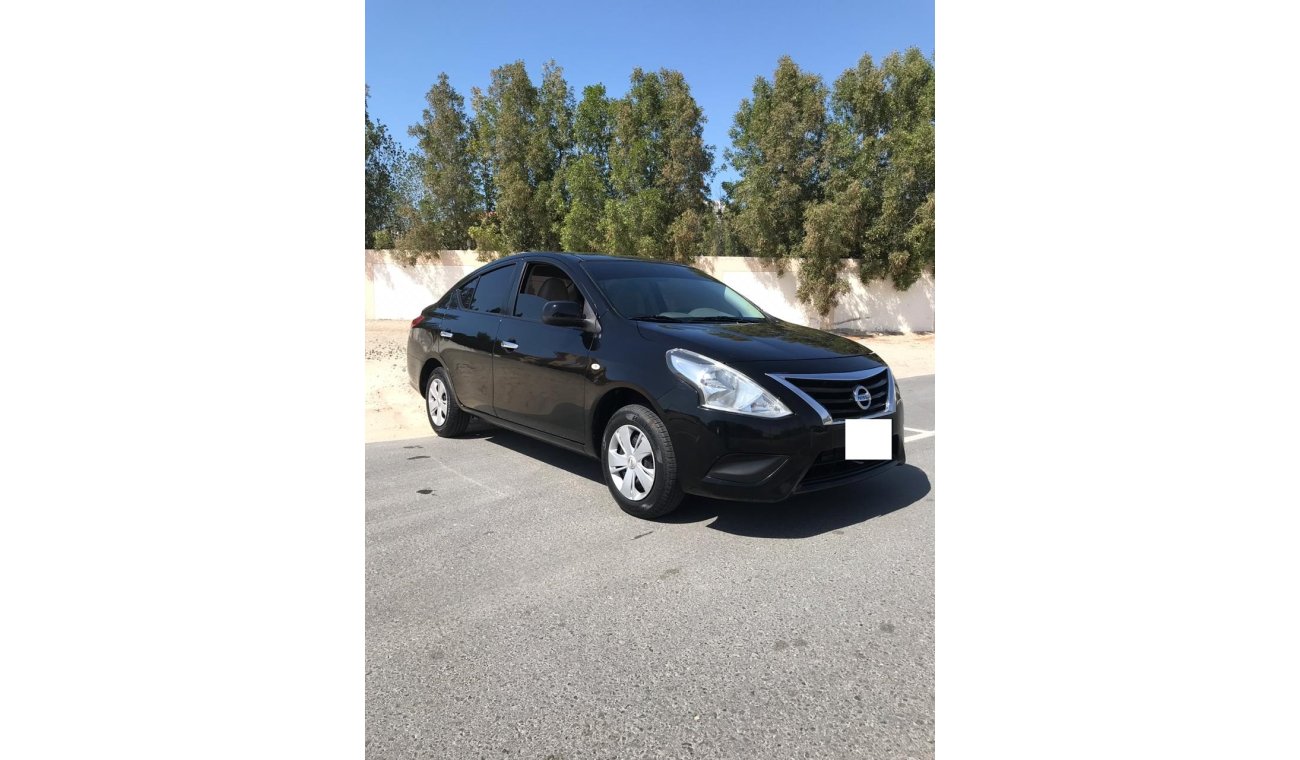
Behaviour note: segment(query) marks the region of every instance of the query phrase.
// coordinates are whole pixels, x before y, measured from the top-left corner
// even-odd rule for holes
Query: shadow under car
[[[807,538],[840,529],[903,509],[925,498],[933,489],[925,470],[906,463],[871,479],[840,487],[793,496],[781,502],[765,503],[721,500],[687,494],[677,510],[656,521],[667,524],[688,524],[710,521],[706,527],[735,535],[764,538]],[[599,461],[480,421],[476,421],[466,437],[483,439],[603,486]]]

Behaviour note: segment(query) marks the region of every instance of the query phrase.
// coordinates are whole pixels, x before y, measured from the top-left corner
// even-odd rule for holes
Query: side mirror
[[[551,325],[585,327],[588,322],[580,305],[572,301],[550,301],[543,306],[541,319],[543,323]]]

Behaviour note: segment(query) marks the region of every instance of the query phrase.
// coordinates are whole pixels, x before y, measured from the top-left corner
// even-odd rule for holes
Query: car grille
[[[889,373],[886,368],[864,379],[819,378],[792,376],[784,376],[783,381],[801,391],[826,410],[833,420],[840,420],[876,416],[891,406]],[[871,395],[871,401],[867,409],[862,409],[854,398],[854,389],[860,385],[865,386]]]

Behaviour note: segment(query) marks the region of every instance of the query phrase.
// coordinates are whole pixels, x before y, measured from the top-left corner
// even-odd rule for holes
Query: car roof
[[[682,263],[658,259],[652,259],[643,257],[584,252],[530,251],[526,251],[500,258],[495,261],[516,260],[531,256],[539,256],[560,257],[581,262],[592,261],[633,261],[645,263],[656,263],[668,265],[686,266]]]

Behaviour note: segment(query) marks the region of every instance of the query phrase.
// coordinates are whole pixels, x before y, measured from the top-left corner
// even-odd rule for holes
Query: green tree
[[[831,199],[811,204],[805,211],[803,235],[799,249],[801,253],[796,294],[801,301],[811,306],[821,317],[827,317],[849,287],[843,276],[844,262],[855,250],[861,225],[861,206],[853,201],[857,196],[850,192]]]
[[[691,94],[684,76],[678,71],[660,70],[664,96],[659,138],[662,142],[662,156],[654,185],[662,189],[674,219],[688,213],[701,218],[707,207],[708,197],[708,179],[712,172],[713,150],[703,142],[703,126],[707,119]]]
[[[563,227],[571,196],[565,185],[565,170],[573,155],[575,109],[573,91],[563,78],[563,69],[552,60],[544,65],[534,125],[533,148],[530,163],[536,185],[532,213],[537,233],[536,247],[546,250],[560,250]]]
[[[491,178],[487,207],[495,213],[492,225],[483,225],[496,232],[498,245],[504,246],[496,253],[506,253],[527,249],[534,238],[531,210],[533,190],[528,171],[533,117],[537,107],[537,92],[521,60],[493,70],[487,93],[474,87],[472,99],[477,130],[476,146],[481,153],[475,158],[487,168]],[[476,247],[483,251],[486,240],[475,234]]]
[[[687,262],[693,261],[699,256],[707,254],[709,213],[695,208],[690,208],[678,215],[667,230],[667,254],[672,260]]]
[[[607,200],[602,226],[607,246],[616,252],[649,257],[677,257],[702,247],[707,197],[707,180],[712,170],[712,149],[702,142],[704,117],[680,72],[665,69],[648,73],[638,68],[632,72],[629,93],[614,104],[612,134],[609,150],[611,198]]]
[[[585,87],[582,99],[576,107],[573,133],[574,137],[574,153],[565,170],[565,181],[569,202],[562,224],[561,244],[564,251],[595,251],[605,247],[602,226],[605,203],[612,193],[609,174],[609,151],[612,138],[612,121],[611,105],[603,85],[598,84]]]
[[[935,116],[935,66],[915,47],[887,56],[878,68],[867,55],[837,80],[831,100],[838,120],[857,154],[840,172],[850,179],[836,184],[860,195],[865,188],[866,221],[853,255],[860,259],[859,275],[864,282],[888,277],[900,290],[912,286],[924,271],[934,271]]]
[[[410,127],[409,134],[418,140],[417,162],[420,170],[424,193],[417,206],[417,220],[410,231],[400,242],[402,249],[414,251],[467,248],[470,243],[469,229],[479,216],[481,206],[475,183],[475,175],[470,148],[469,122],[464,110],[464,99],[452,87],[446,74],[442,72],[427,94],[421,123]]]
[[[406,223],[404,212],[409,204],[410,193],[406,185],[408,174],[408,156],[390,135],[386,126],[371,119],[368,113],[369,88],[367,84],[365,117],[366,135],[365,178],[365,246],[369,249],[391,247],[395,238],[404,231]]]
[[[582,100],[578,103],[575,114],[574,130],[575,150],[578,155],[591,155],[594,159],[594,164],[609,190],[609,156],[610,146],[613,139],[613,116],[611,103],[604,84],[596,84],[584,87]]]
[[[732,130],[733,147],[726,155],[742,176],[737,182],[725,184],[737,240],[749,252],[778,259],[799,258],[798,298],[826,317],[847,289],[843,268],[848,258],[858,259],[861,281],[886,278],[904,290],[934,266],[934,66],[915,48],[890,55],[877,67],[868,54],[835,81],[827,109],[827,90],[816,75],[802,73],[789,57],[780,60],[772,81],[757,79],[751,100],[743,100]]]
[[[474,89],[475,133],[473,144],[478,163],[482,167],[485,208],[495,213],[472,233],[480,250],[488,243],[500,246],[503,253],[534,248],[558,248],[568,204],[564,181],[564,168],[573,146],[573,94],[563,77],[563,70],[551,60],[544,65],[541,87],[533,85],[522,60],[492,70],[488,92]]]
[[[566,251],[596,251],[603,247],[603,235],[601,229],[602,216],[607,195],[607,186],[600,170],[599,159],[591,154],[583,154],[576,157],[568,166],[566,174],[566,183],[571,199],[562,224],[561,237],[562,249]]]
[[[822,163],[818,198],[805,206],[802,233],[797,250],[800,261],[797,297],[823,317],[829,316],[848,287],[844,274],[846,259],[861,257],[864,233],[868,220],[877,213],[877,204],[872,189],[875,156],[862,148],[865,139],[845,121],[843,112],[836,111],[828,122],[822,145]],[[832,98],[833,110],[837,102]],[[869,134],[869,127],[861,131]]]
[[[730,133],[734,145],[725,155],[741,176],[736,182],[723,184],[730,205],[734,210],[737,235],[744,247],[755,255],[777,259],[783,269],[786,259],[801,253],[805,213],[810,205],[822,199],[826,158],[824,148],[827,130],[826,89],[819,75],[802,72],[789,56],[781,57],[771,81],[759,76],[753,85],[752,98],[742,100]]]

